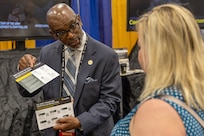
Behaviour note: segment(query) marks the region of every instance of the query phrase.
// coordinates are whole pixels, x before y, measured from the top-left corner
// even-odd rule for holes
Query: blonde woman
[[[192,115],[181,106],[170,100],[160,98],[161,95],[166,95],[171,96],[184,102],[189,107],[194,110],[201,119],[204,120],[204,45],[198,25],[196,22],[194,17],[190,11],[181,6],[173,4],[165,4],[156,7],[146,14],[141,17],[137,24],[137,28],[139,36],[139,45],[140,49],[139,54],[139,62],[146,74],[144,91],[140,97],[140,101],[149,97],[153,98],[148,100],[134,107],[132,111],[123,119],[118,122],[113,129],[111,135],[116,136],[122,135],[129,136],[187,136],[204,136],[204,129]]]

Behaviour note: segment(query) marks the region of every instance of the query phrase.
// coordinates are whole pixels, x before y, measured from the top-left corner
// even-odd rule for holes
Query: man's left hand
[[[52,127],[56,130],[67,131],[72,129],[76,129],[80,127],[81,127],[81,125],[78,119],[78,118],[71,116],[67,116],[69,117],[64,117],[59,119],[56,121],[56,125]]]

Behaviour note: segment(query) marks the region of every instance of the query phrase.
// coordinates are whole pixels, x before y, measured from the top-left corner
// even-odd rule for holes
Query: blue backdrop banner
[[[71,3],[72,8],[74,9],[76,13],[80,14],[82,22],[83,22],[83,29],[90,35],[96,39],[106,44],[111,47],[112,47],[112,25],[111,6],[111,1],[109,0],[73,0]]]

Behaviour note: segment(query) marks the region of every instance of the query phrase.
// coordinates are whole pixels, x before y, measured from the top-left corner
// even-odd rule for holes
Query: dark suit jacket
[[[88,36],[88,40],[87,47],[85,52],[83,61],[80,67],[77,79],[77,82],[74,99],[74,108],[75,116],[79,119],[84,131],[84,135],[91,136],[109,136],[112,129],[114,125],[113,116],[112,116],[119,106],[121,100],[122,88],[120,73],[120,69],[118,61],[118,57],[116,53],[109,47],[99,42]],[[61,73],[61,56],[63,44],[59,40],[42,48],[40,54],[39,60],[43,62],[51,67],[58,72]],[[43,87],[44,100],[60,97],[60,76]],[[46,136],[54,136],[56,132],[55,133],[52,128],[46,130]],[[89,83],[85,80],[89,77],[95,80]],[[93,64],[89,65],[88,63],[89,59],[93,61]],[[76,130],[77,135],[81,135],[77,132]]]

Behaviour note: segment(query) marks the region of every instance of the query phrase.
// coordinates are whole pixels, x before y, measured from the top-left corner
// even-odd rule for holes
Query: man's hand
[[[60,118],[59,121],[58,119],[56,123],[58,124],[52,127],[56,130],[58,130],[65,131],[73,129],[77,129],[77,128],[81,127],[81,125],[78,119],[78,118],[72,116],[67,116],[69,117]]]
[[[19,70],[22,70],[28,67],[32,67],[31,68],[35,65],[37,59],[35,58],[37,57],[35,57],[30,54],[25,54],[19,61],[18,66]]]

